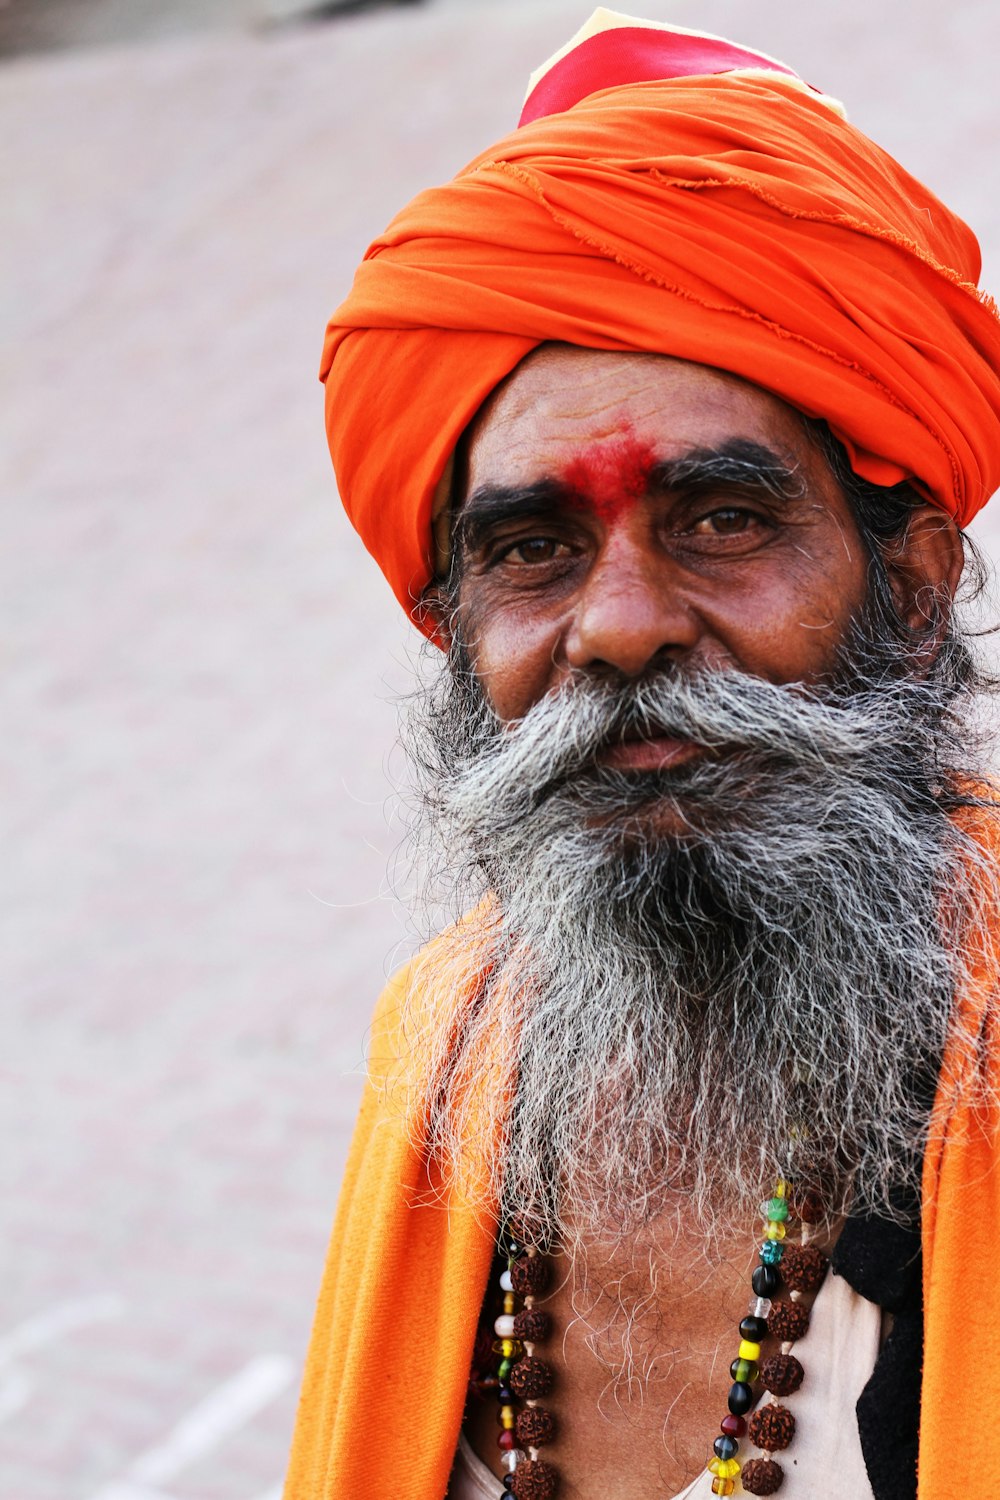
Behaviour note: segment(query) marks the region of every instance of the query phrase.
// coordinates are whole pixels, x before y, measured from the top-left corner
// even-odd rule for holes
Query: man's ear
[[[936,625],[935,645],[943,626],[948,621],[964,565],[964,553],[961,535],[954,521],[942,511],[928,504],[922,504],[914,510],[904,535],[900,540],[889,544],[884,554],[891,588],[900,617],[914,632],[926,634],[930,625]]]
[[[446,652],[451,648],[453,637],[453,607],[446,602],[446,589],[440,581],[433,580],[424,591],[414,612],[414,621],[422,632],[437,646]]]

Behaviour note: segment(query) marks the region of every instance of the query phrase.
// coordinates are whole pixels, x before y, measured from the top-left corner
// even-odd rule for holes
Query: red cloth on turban
[[[964,527],[1000,483],[1000,325],[994,305],[977,290],[980,250],[970,229],[890,157],[792,76],[778,71],[678,77],[597,88],[567,108],[529,121],[445,184],[413,199],[368,251],[350,294],[328,325],[322,368],[330,445],[344,507],[404,606],[411,611],[433,573],[432,507],[458,437],[488,394],[537,343],[552,340],[602,349],[660,352],[733,372],[830,424],[860,475],[884,486],[906,478]]]

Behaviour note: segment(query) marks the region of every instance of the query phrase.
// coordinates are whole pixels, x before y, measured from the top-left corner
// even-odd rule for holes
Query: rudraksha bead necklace
[[[804,1378],[803,1366],[791,1351],[791,1345],[805,1333],[810,1316],[799,1300],[805,1292],[817,1291],[829,1263],[820,1250],[808,1244],[810,1226],[820,1215],[820,1203],[808,1193],[795,1200],[787,1177],[779,1178],[772,1195],[761,1207],[765,1228],[751,1280],[752,1296],[747,1315],[739,1324],[740,1344],[729,1371],[732,1380],[725,1414],[707,1467],[713,1475],[712,1494],[723,1496],[736,1495],[738,1481],[745,1493],[764,1497],[778,1492],[785,1474],[773,1455],[789,1447],[795,1432],[795,1414],[776,1400],[754,1410],[762,1388],[775,1397],[786,1397],[798,1390]],[[762,1341],[770,1333],[781,1341],[781,1352],[760,1362]],[[800,1243],[787,1244],[790,1212],[793,1202],[800,1222]],[[741,1463],[736,1455],[745,1434],[761,1454]],[[773,1301],[783,1282],[791,1295],[788,1301]]]
[[[796,1196],[787,1177],[781,1177],[761,1210],[766,1225],[751,1278],[752,1300],[739,1328],[740,1342],[730,1369],[731,1384],[727,1404],[707,1467],[712,1474],[712,1494],[726,1496],[742,1492],[764,1497],[778,1492],[785,1474],[773,1455],[787,1448],[795,1435],[795,1414],[776,1399],[758,1407],[762,1390],[777,1398],[793,1395],[801,1386],[805,1372],[790,1348],[807,1330],[810,1314],[800,1298],[819,1289],[827,1269],[827,1256],[809,1243],[810,1227],[822,1216],[819,1201],[808,1192]],[[554,1500],[560,1482],[557,1470],[538,1453],[555,1436],[556,1420],[544,1403],[556,1379],[552,1366],[535,1352],[552,1333],[549,1315],[534,1304],[550,1280],[549,1260],[534,1247],[523,1244],[515,1231],[506,1230],[499,1241],[504,1268],[499,1278],[503,1312],[496,1318],[491,1352],[500,1357],[495,1376],[474,1383],[479,1390],[493,1387],[498,1401],[499,1443],[504,1469],[502,1500]],[[780,1352],[761,1361],[761,1344],[769,1333],[781,1342]],[[787,1237],[792,1207],[800,1225],[800,1242],[790,1245]],[[742,1462],[737,1455],[745,1436],[759,1453]],[[774,1301],[783,1283],[790,1296]]]
[[[533,1247],[524,1247],[512,1233],[503,1234],[500,1247],[507,1263],[499,1278],[504,1310],[493,1325],[497,1338],[492,1350],[501,1356],[495,1380],[500,1430],[498,1441],[505,1469],[503,1500],[552,1500],[558,1488],[558,1472],[539,1456],[539,1448],[551,1441],[556,1429],[554,1416],[542,1403],[554,1383],[553,1367],[535,1354],[535,1347],[547,1339],[552,1328],[549,1314],[535,1306],[536,1297],[546,1290],[550,1274],[549,1261]]]

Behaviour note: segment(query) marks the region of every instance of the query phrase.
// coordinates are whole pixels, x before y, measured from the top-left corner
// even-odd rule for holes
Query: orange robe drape
[[[369,1077],[350,1153],[307,1362],[284,1500],[443,1500],[463,1415],[474,1337],[495,1247],[495,1223],[452,1195],[444,1199],[420,1149],[415,1120],[397,1097],[400,1009],[412,972],[404,969],[392,980],[379,1001],[372,1028]],[[1000,971],[1000,913],[958,1006],[942,1070],[924,1167],[922,1223],[925,1336],[917,1500],[963,1500],[988,1492],[997,1404],[996,1357],[1000,1342],[1000,1108],[974,1103],[975,1077],[981,1067],[1000,1079],[997,1003]],[[467,964],[457,985],[450,983],[446,951],[426,1003],[454,1005],[456,1017],[471,1000]],[[1000,839],[990,816],[972,816],[969,829],[997,856]],[[434,969],[425,952],[420,961],[422,976]]]

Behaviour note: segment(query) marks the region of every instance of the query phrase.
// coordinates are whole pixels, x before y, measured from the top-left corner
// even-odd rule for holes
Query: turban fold
[[[1000,483],[1000,323],[994,303],[978,290],[980,251],[972,230],[844,117],[841,109],[774,60],[714,38],[601,13],[532,85],[521,126],[443,186],[419,194],[369,248],[349,294],[328,325],[322,365],[330,446],[344,508],[405,608],[412,612],[434,571],[433,512],[457,440],[487,395],[539,342],[558,341],[597,349],[662,353],[732,372],[829,424],[861,476],[883,486],[905,479],[964,527]]]

